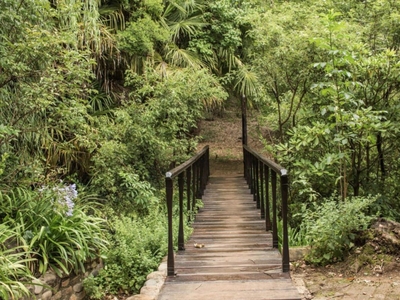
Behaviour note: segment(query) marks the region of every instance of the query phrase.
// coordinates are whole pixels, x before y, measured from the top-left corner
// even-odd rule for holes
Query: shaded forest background
[[[353,246],[358,231],[368,226],[378,215],[400,221],[399,183],[400,61],[400,3],[394,0],[344,1],[300,1],[104,0],[1,0],[0,5],[0,231],[0,257],[0,296],[6,299],[28,293],[19,278],[31,279],[52,268],[58,275],[82,271],[84,261],[103,255],[106,267],[97,278],[88,278],[84,286],[94,299],[117,293],[133,294],[139,290],[147,273],[156,267],[166,251],[166,222],[163,189],[163,174],[173,164],[182,162],[194,152],[201,137],[197,125],[205,117],[221,114],[226,106],[240,107],[241,96],[245,95],[261,126],[267,126],[272,134],[257,133],[267,152],[288,169],[291,175],[291,226],[293,243],[312,245],[309,263],[324,264],[340,260]]]

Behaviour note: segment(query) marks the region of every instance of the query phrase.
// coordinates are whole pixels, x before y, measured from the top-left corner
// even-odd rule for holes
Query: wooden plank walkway
[[[203,200],[205,206],[199,212],[194,223],[194,233],[186,244],[184,251],[179,251],[175,257],[175,268],[177,275],[167,279],[158,296],[158,300],[203,300],[210,299],[217,300],[230,299],[302,299],[291,280],[289,274],[281,272],[282,260],[278,250],[272,248],[272,236],[270,232],[266,232],[264,222],[260,217],[260,211],[256,209],[256,205],[243,177],[234,176],[232,177],[210,177]],[[203,248],[196,248],[194,244],[204,244]]]

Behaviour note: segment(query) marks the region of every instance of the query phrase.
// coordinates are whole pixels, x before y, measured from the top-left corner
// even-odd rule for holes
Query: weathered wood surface
[[[292,283],[289,274],[281,272],[282,263],[281,256],[277,249],[272,249],[272,237],[270,232],[266,232],[264,222],[260,217],[260,212],[257,208],[243,177],[211,177],[203,198],[204,206],[199,212],[193,225],[194,233],[190,239],[185,245],[185,250],[177,253],[175,257],[175,268],[177,276],[167,278],[157,300],[214,299],[302,299]],[[194,244],[204,244],[203,248],[196,248]]]

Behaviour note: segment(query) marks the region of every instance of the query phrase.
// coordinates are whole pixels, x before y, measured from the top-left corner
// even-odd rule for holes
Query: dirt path
[[[377,299],[400,300],[400,268],[398,266],[393,270],[379,274],[373,274],[373,271],[367,272],[367,270],[354,275],[343,273],[340,267],[334,265],[326,268],[316,268],[309,266],[304,266],[296,268],[292,273],[292,277],[297,286],[305,285],[307,289],[304,294],[304,299],[344,299],[348,300],[359,299]]]

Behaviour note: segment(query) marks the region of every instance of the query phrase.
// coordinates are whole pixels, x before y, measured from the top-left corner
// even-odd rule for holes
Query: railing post
[[[168,224],[168,247],[167,268],[167,276],[171,276],[175,275],[174,266],[174,259],[173,238],[172,210],[173,202],[173,182],[168,173],[166,175],[166,198],[167,202]]]
[[[278,241],[277,222],[277,175],[275,171],[272,171],[271,177],[272,189],[272,205],[273,217],[272,221],[273,241],[273,246],[274,248],[278,248]]]
[[[266,227],[266,231],[271,230],[272,226],[271,228],[270,208],[270,197],[269,178],[269,167],[267,166],[265,166],[264,173],[266,190],[265,193],[266,196],[265,201],[266,207],[265,211],[266,215],[265,214]]]
[[[199,164],[199,183],[198,198],[201,199],[202,199],[203,192],[203,188],[204,176],[205,174],[203,166],[204,164],[204,157],[200,158],[198,162]]]
[[[283,272],[289,272],[290,270],[289,259],[289,252],[288,229],[287,219],[288,207],[288,178],[286,175],[282,175],[281,178],[281,182],[282,204],[282,224],[283,222],[282,231],[282,264],[282,268]]]
[[[178,249],[181,250],[185,250],[184,245],[184,237],[183,218],[183,202],[184,182],[184,174],[180,173],[178,177],[179,197],[179,221],[178,240]]]
[[[192,167],[188,167],[186,170],[186,185],[187,207],[187,211],[190,211],[191,207],[191,171]]]
[[[264,190],[264,165],[261,161],[260,164],[260,194],[259,196],[261,208],[261,219],[264,219],[265,217],[265,207]]]
[[[249,186],[249,180],[248,171],[249,165],[248,158],[248,154],[247,150],[243,147],[244,163],[244,176],[247,183]]]
[[[202,165],[203,163],[202,170],[203,168],[202,185],[202,195],[204,195],[204,192],[207,184],[208,178],[208,160],[206,154],[208,153],[205,153],[204,157],[203,155],[203,160]]]
[[[196,177],[197,171],[197,167],[195,163],[194,163],[192,167],[192,191],[193,189],[192,198],[192,211],[195,212],[196,204],[196,198],[197,188],[196,184],[197,180]]]
[[[196,185],[196,199],[200,199],[202,198],[201,193],[201,176],[202,172],[201,167],[201,159],[200,159],[194,164],[196,164],[197,174],[196,173],[197,178]]]
[[[250,161],[251,167],[251,183],[250,181],[251,187],[251,192],[254,196],[255,190],[255,171],[254,164],[255,158],[252,154],[251,157]],[[254,198],[253,198],[254,200],[256,199]]]
[[[206,159],[207,175],[207,179],[206,183],[207,183],[210,176],[210,164],[209,160],[210,162],[209,155],[209,147],[206,151]]]
[[[259,161],[257,158],[255,161],[255,174],[256,172],[255,181],[255,192],[256,208],[259,209],[260,209],[260,200],[259,183]]]

